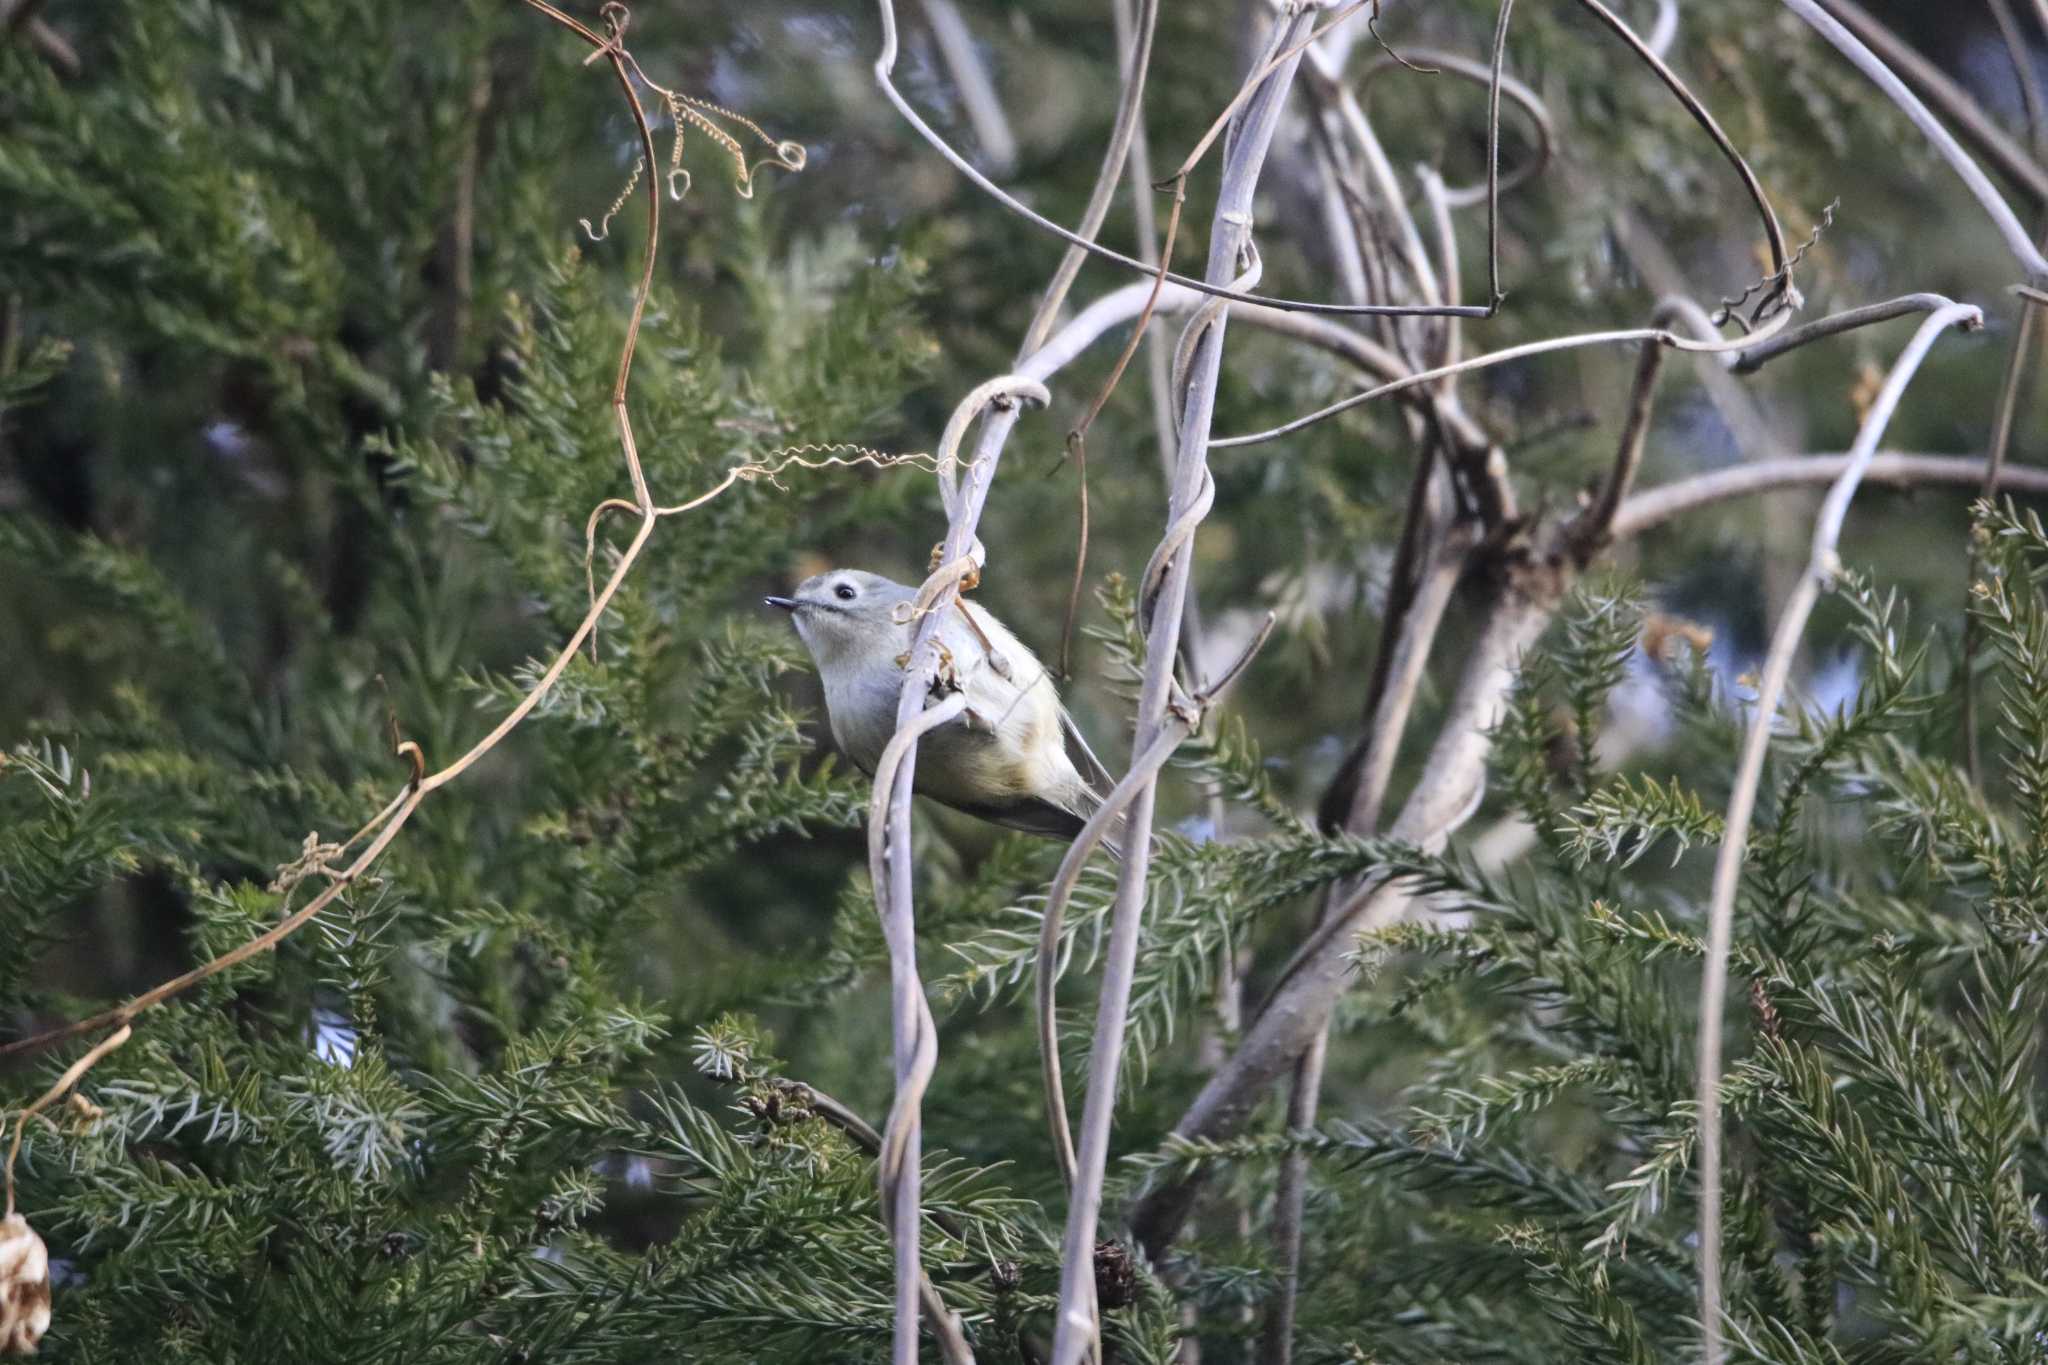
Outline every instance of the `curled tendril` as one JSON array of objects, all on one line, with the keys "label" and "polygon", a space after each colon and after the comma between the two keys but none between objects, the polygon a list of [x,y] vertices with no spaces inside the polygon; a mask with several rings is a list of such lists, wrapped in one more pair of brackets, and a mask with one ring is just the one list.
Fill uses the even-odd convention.
[{"label": "curled tendril", "polygon": [[636,158],[635,166],[625,185],[602,216],[597,228],[593,229],[588,217],[577,220],[591,242],[601,242],[607,239],[611,222],[630,199],[645,168],[645,157]]},{"label": "curled tendril", "polygon": [[[600,11],[607,28],[607,40],[587,57],[585,64],[610,55],[641,84],[659,97],[669,113],[674,131],[667,174],[667,189],[671,201],[679,201],[690,190],[691,178],[682,166],[687,127],[695,127],[716,143],[733,164],[735,191],[743,198],[752,198],[754,173],[767,164],[792,172],[803,170],[808,155],[803,145],[792,140],[777,140],[747,116],[704,99],[663,86],[649,78],[623,42],[630,16],[625,6],[613,0]],[[750,162],[739,138],[715,121],[721,119],[737,125],[769,149],[771,155]],[[616,212],[633,187],[631,183],[606,218]],[[584,225],[593,240],[603,240],[604,229],[593,230]]]},{"label": "curled tendril", "polygon": [[1747,323],[1751,328],[1761,321],[1774,301],[1786,308],[1797,308],[1802,301],[1795,290],[1785,290],[1790,274],[1831,227],[1840,202],[1839,197],[1828,204],[1806,240],[1795,250],[1780,269],[1762,277],[1733,298],[1724,298],[1711,320],[1717,328],[1736,318],[1736,310],[1760,291],[1769,291]]},{"label": "curled tendril", "polygon": [[885,470],[908,466],[935,474],[946,467],[963,467],[957,459],[940,459],[926,452],[892,454],[849,443],[807,443],[771,451],[760,459],[737,466],[732,472],[742,482],[765,482],[781,491],[788,491],[780,477],[782,472],[792,467],[816,470],[834,467],[865,466]]},{"label": "curled tendril", "polygon": [[[694,126],[717,144],[734,165],[734,189],[743,198],[752,198],[755,172],[764,166],[772,165],[793,172],[802,170],[808,157],[803,145],[794,141],[773,139],[758,124],[736,112],[685,93],[663,89],[659,92],[671,115],[675,133],[671,151],[671,183],[681,164],[686,126]],[[749,161],[740,140],[713,120],[718,117],[736,123],[770,149],[770,156]]]}]

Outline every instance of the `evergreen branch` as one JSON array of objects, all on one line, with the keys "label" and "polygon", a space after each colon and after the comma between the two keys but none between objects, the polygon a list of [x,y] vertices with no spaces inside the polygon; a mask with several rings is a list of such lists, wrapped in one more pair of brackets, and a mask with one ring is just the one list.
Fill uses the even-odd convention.
[{"label": "evergreen branch", "polygon": [[1444,1093],[1445,1104],[1434,1110],[1418,1108],[1409,1121],[1410,1131],[1421,1140],[1456,1151],[1482,1139],[1504,1119],[1549,1106],[1573,1090],[1605,1091],[1612,1094],[1627,1088],[1631,1071],[1614,1060],[1590,1057],[1566,1063],[1481,1078],[1476,1090],[1447,1089]]},{"label": "evergreen branch", "polygon": [[1907,385],[1939,335],[1951,326],[1981,326],[1981,312],[1967,305],[1950,304],[1931,314],[1902,352],[1858,432],[1849,466],[1832,488],[1816,520],[1809,561],[1781,615],[1761,676],[1725,821],[1726,830],[1716,864],[1709,914],[1708,953],[1701,979],[1697,1094],[1702,1123],[1700,1154],[1700,1309],[1706,1365],[1722,1365],[1721,1228],[1721,1154],[1720,1108],[1722,1028],[1735,897],[1766,750],[1792,659],[1821,586],[1833,578],[1839,564],[1836,548],[1849,505]]},{"label": "evergreen branch", "polygon": [[1647,773],[1634,780],[1621,775],[1595,788],[1582,803],[1568,812],[1560,831],[1568,855],[1579,868],[1595,861],[1616,862],[1624,869],[1631,866],[1662,838],[1669,837],[1677,845],[1672,857],[1673,866],[1693,844],[1717,840],[1723,831],[1720,816],[1705,809],[1697,795],[1682,788],[1676,779],[1662,786]]}]

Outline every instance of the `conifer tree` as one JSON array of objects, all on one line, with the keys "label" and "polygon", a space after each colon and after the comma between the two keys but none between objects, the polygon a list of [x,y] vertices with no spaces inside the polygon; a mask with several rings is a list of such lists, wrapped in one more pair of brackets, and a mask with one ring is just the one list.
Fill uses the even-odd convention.
[{"label": "conifer tree", "polygon": [[[1615,14],[1602,7],[1081,4],[698,8],[517,2],[0,0],[0,1009],[9,1206],[0,1228],[0,1346],[65,1360],[1230,1362],[2048,1360],[2048,1157],[2038,1115],[2048,907],[2048,549],[2032,412],[2035,266],[2004,226],[2048,207],[2031,18],[2000,1],[1970,25],[2011,101],[1945,83],[1943,35],[1830,0]],[[972,591],[1048,658],[1129,822],[1115,858],[908,805],[833,754],[803,647],[755,602],[829,562],[923,576],[934,613]],[[1966,190],[1914,114],[1816,35],[1816,7],[1863,34],[1994,177]],[[901,661],[915,708],[948,700],[920,645]],[[1726,965],[1721,1031],[1701,982]]]}]

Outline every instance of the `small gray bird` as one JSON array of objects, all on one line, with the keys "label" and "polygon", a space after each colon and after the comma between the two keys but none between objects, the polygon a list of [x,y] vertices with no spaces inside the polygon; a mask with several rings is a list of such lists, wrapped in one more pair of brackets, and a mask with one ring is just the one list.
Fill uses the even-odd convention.
[{"label": "small gray bird", "polygon": [[[930,732],[920,741],[914,790],[984,820],[1027,832],[1072,838],[1099,801],[1065,750],[1065,734],[1072,728],[1046,668],[1008,629],[977,605],[965,602],[943,609],[936,636],[968,701],[963,716]],[[787,611],[819,669],[833,737],[842,751],[870,776],[894,730],[907,653],[912,647],[915,624],[910,618],[916,590],[873,573],[840,568],[808,578],[791,597],[769,596],[765,604]]]}]

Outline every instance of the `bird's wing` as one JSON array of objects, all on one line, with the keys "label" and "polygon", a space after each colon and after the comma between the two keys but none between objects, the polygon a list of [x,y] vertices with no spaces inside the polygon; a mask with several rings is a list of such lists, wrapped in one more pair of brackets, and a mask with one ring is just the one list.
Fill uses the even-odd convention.
[{"label": "bird's wing", "polygon": [[1070,839],[1079,833],[1086,822],[1081,815],[1048,801],[1036,798],[1026,798],[1015,802],[998,805],[953,803],[955,809],[998,825],[1028,833]]}]

